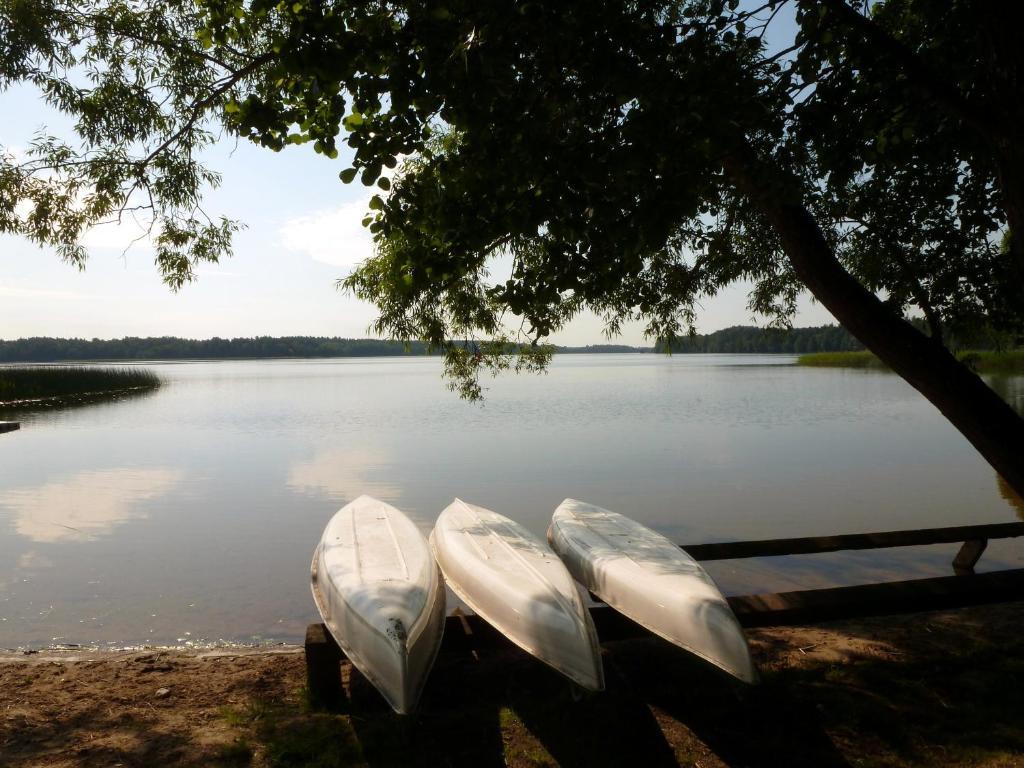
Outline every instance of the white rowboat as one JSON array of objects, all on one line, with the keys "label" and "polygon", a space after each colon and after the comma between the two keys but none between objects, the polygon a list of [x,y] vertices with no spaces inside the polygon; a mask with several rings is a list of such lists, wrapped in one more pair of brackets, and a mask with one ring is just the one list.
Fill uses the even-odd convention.
[{"label": "white rowboat", "polygon": [[379,691],[396,712],[404,714],[414,710],[441,643],[445,620],[445,592],[441,576],[426,540],[415,524],[395,507],[364,495],[345,506],[330,520],[314,553],[311,571],[313,597],[326,626],[348,658]]},{"label": "white rowboat", "polygon": [[436,559],[451,590],[474,611],[517,645],[588,690],[602,690],[604,686],[603,668],[595,629],[578,587],[558,557],[540,540],[519,524],[494,512],[457,499],[439,515],[430,539]]},{"label": "white rowboat", "polygon": [[758,678],[743,631],[727,602],[709,575],[694,559],[665,537],[620,514],[581,501],[566,499],[555,511],[548,533],[548,541],[577,580],[606,603],[653,633],[691,652],[747,683],[756,683]]}]

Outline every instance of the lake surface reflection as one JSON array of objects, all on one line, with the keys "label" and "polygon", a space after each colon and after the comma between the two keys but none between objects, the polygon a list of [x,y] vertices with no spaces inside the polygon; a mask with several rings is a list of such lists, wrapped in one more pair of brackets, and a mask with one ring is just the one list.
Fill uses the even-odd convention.
[{"label": "lake surface reflection", "polygon": [[[708,355],[579,355],[559,357],[548,375],[495,379],[483,407],[462,402],[445,388],[436,359],[364,359],[153,364],[167,383],[152,396],[67,410],[18,415],[23,430],[0,437],[0,647],[270,640],[298,641],[316,614],[308,589],[309,558],[330,515],[349,499],[366,492],[400,506],[426,530],[454,495],[494,509],[543,534],[553,508],[566,496],[584,499],[635,517],[680,542],[829,534],[1017,520],[1021,503],[938,412],[898,377],[877,371],[797,368],[791,357]],[[948,573],[956,544],[924,548],[709,563],[709,569],[727,593],[766,591]],[[1024,544],[1012,541],[992,543],[978,570],[1024,566]],[[1002,377],[992,382],[1018,409],[1024,404],[1024,377]]]}]

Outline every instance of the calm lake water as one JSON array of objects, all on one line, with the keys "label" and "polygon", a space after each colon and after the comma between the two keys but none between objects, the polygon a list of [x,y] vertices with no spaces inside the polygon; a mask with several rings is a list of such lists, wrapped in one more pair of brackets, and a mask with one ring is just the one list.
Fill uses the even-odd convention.
[{"label": "calm lake water", "polygon": [[[992,471],[939,413],[899,378],[884,372],[798,368],[788,356],[561,355],[547,375],[495,379],[483,407],[462,402],[444,387],[437,359],[363,359],[153,364],[166,384],[154,394],[113,403],[18,416],[23,430],[0,436],[0,648],[72,643],[104,645],[298,641],[316,615],[307,584],[310,555],[332,513],[362,492],[395,503],[427,530],[454,495],[514,517],[541,536],[556,505],[565,497],[581,498],[630,515],[682,543],[1013,521],[1024,516]],[[957,544],[896,550],[709,563],[709,569],[727,594],[948,574]],[[1024,566],[1024,542],[993,542],[978,570]],[[1024,376],[991,382],[1020,409],[1024,404]]]}]

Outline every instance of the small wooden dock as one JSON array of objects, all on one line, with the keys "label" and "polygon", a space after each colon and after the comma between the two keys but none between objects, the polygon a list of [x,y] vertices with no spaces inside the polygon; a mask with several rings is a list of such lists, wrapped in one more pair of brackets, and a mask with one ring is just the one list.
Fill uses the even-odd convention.
[{"label": "small wooden dock", "polygon": [[[975,605],[1024,600],[1024,568],[976,574],[973,570],[990,540],[1024,536],[1024,522],[1007,523],[831,536],[681,545],[697,561],[707,561],[928,545],[943,543],[962,543],[951,564],[952,575],[851,586],[734,596],[726,598],[743,627],[760,627],[807,624],[825,621],[958,608]],[[341,695],[339,664],[344,656],[323,624],[309,624],[305,644],[309,690],[314,700],[327,704],[337,701]],[[508,641],[478,616],[457,612],[446,620],[444,649],[471,649]],[[590,610],[602,642],[628,639],[650,635],[644,628],[600,602]]]},{"label": "small wooden dock", "polygon": [[20,429],[20,422],[0,421],[0,434],[14,431]]}]

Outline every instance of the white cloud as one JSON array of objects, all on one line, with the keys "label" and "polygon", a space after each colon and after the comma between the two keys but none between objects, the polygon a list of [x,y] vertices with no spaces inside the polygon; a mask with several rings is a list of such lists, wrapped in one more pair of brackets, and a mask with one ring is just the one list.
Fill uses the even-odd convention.
[{"label": "white cloud", "polygon": [[81,240],[82,245],[91,250],[95,249],[114,250],[122,252],[128,249],[148,249],[152,247],[152,239],[157,233],[156,227],[150,232],[148,227],[141,224],[130,217],[125,217],[121,223],[113,222],[105,223],[94,226],[87,230]]},{"label": "white cloud", "polygon": [[230,278],[238,277],[241,273],[234,271],[210,268],[197,268],[196,273],[198,279],[227,277]]},{"label": "white cloud", "polygon": [[[129,211],[123,214],[120,221],[114,220],[98,224],[86,230],[80,241],[88,250],[114,250],[121,252],[131,249],[152,249],[152,239],[160,232],[157,226],[150,227]],[[25,149],[16,145],[5,146],[0,140],[0,155],[5,160],[16,163],[25,161],[29,159]],[[30,200],[22,199],[15,204],[15,214],[23,220],[27,219],[34,207]],[[43,170],[35,175],[40,179],[54,178],[53,170]],[[76,202],[80,207],[84,202],[87,195],[81,190],[75,197]]]},{"label": "white cloud", "polygon": [[309,214],[289,219],[279,230],[282,244],[290,251],[301,253],[317,261],[350,269],[372,256],[373,248],[372,235],[361,223],[368,212],[369,195],[363,198],[342,204],[333,208],[322,209]]},{"label": "white cloud", "polygon": [[68,300],[80,300],[97,299],[103,297],[72,291],[29,288],[16,286],[0,281],[0,296],[12,298],[43,299]]},{"label": "white cloud", "polygon": [[287,484],[291,489],[309,495],[328,498],[337,502],[344,502],[366,493],[387,501],[397,501],[401,494],[398,485],[385,479],[371,479],[387,462],[385,454],[376,448],[341,448],[333,447],[321,450],[309,461],[295,463],[289,468]]},{"label": "white cloud", "polygon": [[14,530],[19,534],[35,542],[50,542],[66,539],[92,540],[119,524],[135,519],[145,518],[149,513],[141,503],[162,496],[178,482],[182,474],[179,470],[163,468],[141,469],[124,468],[81,472],[67,480],[25,489],[11,489],[0,494],[0,508],[10,511]]}]

